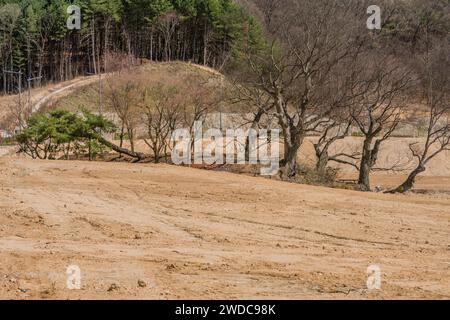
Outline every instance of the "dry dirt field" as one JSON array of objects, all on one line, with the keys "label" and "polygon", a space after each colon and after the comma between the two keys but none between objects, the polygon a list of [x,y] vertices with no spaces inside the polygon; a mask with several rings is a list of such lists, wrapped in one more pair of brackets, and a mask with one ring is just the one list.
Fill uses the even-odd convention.
[{"label": "dry dirt field", "polygon": [[[164,165],[44,161],[34,161],[20,158],[0,157],[0,298],[7,299],[243,299],[349,299],[450,298],[450,196],[445,194],[419,195],[389,195],[365,193],[292,184],[262,178]],[[366,287],[366,268],[372,264],[380,265],[383,285],[380,290],[368,291]],[[66,267],[76,264],[82,269],[82,290],[66,290]]]}]

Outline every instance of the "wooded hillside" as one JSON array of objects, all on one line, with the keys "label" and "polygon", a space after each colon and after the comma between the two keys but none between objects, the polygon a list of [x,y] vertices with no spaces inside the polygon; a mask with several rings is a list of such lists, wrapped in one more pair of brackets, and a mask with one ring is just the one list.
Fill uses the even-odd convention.
[{"label": "wooded hillside", "polygon": [[[183,60],[219,68],[232,59],[240,46],[251,46],[258,42],[260,31],[257,23],[242,7],[230,0],[24,0],[0,0],[0,62],[3,70],[23,72],[21,86],[26,87],[28,78],[43,77],[30,82],[32,86],[42,82],[68,80],[78,75],[91,74],[108,71],[123,63],[133,63],[135,59],[143,58],[155,61]],[[18,92],[19,74],[7,74],[1,73],[0,88],[6,93]],[[66,23],[69,16],[67,9],[73,3],[81,8],[81,30],[69,30]]]}]

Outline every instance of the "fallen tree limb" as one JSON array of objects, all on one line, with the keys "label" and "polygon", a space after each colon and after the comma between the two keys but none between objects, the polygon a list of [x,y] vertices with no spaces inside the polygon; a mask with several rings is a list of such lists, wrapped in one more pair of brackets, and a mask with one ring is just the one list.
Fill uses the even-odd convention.
[{"label": "fallen tree limb", "polygon": [[125,154],[137,160],[135,161],[141,161],[150,158],[150,156],[143,153],[131,151],[131,150],[121,147],[118,146],[100,136],[96,137],[99,143],[100,143],[116,152],[120,154]]}]

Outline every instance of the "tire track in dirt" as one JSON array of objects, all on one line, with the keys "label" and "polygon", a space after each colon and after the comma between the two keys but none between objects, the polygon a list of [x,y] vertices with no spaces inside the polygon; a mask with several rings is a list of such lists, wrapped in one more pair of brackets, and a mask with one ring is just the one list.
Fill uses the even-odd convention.
[{"label": "tire track in dirt", "polygon": [[[134,165],[115,163],[41,161],[1,158],[0,219],[0,297],[15,298],[201,298],[291,298],[441,298],[449,296],[448,232],[450,198],[411,195],[394,197],[288,184],[257,178],[161,165]],[[79,264],[84,275],[83,289],[77,293],[65,289],[65,270],[69,264]],[[367,265],[380,264],[383,274],[383,289],[377,293],[364,290]],[[364,209],[355,213],[354,204],[364,201]],[[140,278],[149,284],[145,290],[136,285]],[[118,290],[107,291],[113,283],[117,284]]]}]

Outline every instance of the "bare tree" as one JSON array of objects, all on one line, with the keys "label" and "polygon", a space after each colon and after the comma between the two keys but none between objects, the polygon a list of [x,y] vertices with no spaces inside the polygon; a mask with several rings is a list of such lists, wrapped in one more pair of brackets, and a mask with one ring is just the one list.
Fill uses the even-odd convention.
[{"label": "bare tree", "polygon": [[353,104],[358,103],[359,94],[357,90],[358,84],[358,75],[361,71],[355,63],[355,61],[351,60],[340,64],[330,76],[330,81],[325,88],[324,86],[323,95],[328,96],[328,100],[332,108],[328,116],[316,130],[320,137],[317,142],[313,144],[317,159],[316,166],[317,172],[321,175],[325,175],[328,162],[333,161],[343,164],[355,166],[354,161],[360,158],[360,152],[355,152],[349,153],[341,152],[330,154],[331,147],[337,142],[346,138],[349,134],[354,122],[351,112]]},{"label": "bare tree", "polygon": [[[283,1],[275,3],[270,3],[270,8],[261,11],[271,13],[278,17],[278,21],[271,20],[270,32],[273,40],[266,51],[258,53],[250,53],[248,57],[250,67],[255,76],[255,81],[245,84],[256,87],[272,99],[273,113],[280,127],[284,141],[283,175],[287,178],[293,178],[296,174],[297,162],[297,154],[305,138],[309,133],[316,132],[321,125],[328,122],[329,117],[333,110],[342,106],[342,100],[349,92],[337,90],[331,84],[336,80],[332,75],[338,68],[342,64],[355,59],[361,46],[361,25],[353,23],[358,17],[358,13],[364,13],[347,4],[336,1]],[[277,9],[278,13],[274,14]]]},{"label": "bare tree", "polygon": [[180,117],[180,106],[182,101],[176,88],[161,84],[157,84],[143,90],[142,99],[140,103],[140,107],[142,111],[142,121],[145,125],[146,129],[146,138],[143,139],[145,143],[151,150],[155,163],[159,163],[161,159],[167,156],[171,134],[175,129]]},{"label": "bare tree", "polygon": [[159,18],[157,22],[157,26],[158,30],[162,33],[164,40],[164,55],[166,61],[170,61],[172,55],[171,51],[171,47],[172,39],[176,30],[176,28],[179,23],[179,17],[175,11],[171,11],[166,13]]},{"label": "bare tree", "polygon": [[32,106],[28,102],[21,99],[19,97],[15,97],[12,102],[7,105],[11,122],[9,126],[11,132],[18,130],[22,130],[26,127],[26,123],[27,123],[32,113]]},{"label": "bare tree", "polygon": [[181,105],[182,107],[182,118],[183,126],[189,129],[191,140],[191,151],[194,152],[195,140],[200,138],[195,135],[195,123],[199,121],[205,121],[207,117],[211,112],[216,111],[221,102],[222,97],[216,93],[221,89],[217,85],[209,83],[208,78],[198,75],[194,75],[189,78],[184,79],[182,84],[177,84],[185,93],[183,96]]},{"label": "bare tree", "polygon": [[123,144],[125,136],[129,139],[131,151],[134,152],[135,146],[135,142],[134,144],[137,122],[137,112],[136,105],[138,97],[139,87],[138,83],[137,83],[130,78],[130,75],[123,75],[124,81],[115,82],[111,80],[108,83],[106,96],[109,102],[109,108],[118,116],[120,123],[120,131],[119,135],[120,143],[120,147],[123,147]]},{"label": "bare tree", "polygon": [[[271,120],[271,112],[274,106],[273,103],[273,99],[265,92],[256,87],[241,85],[242,75],[240,80],[235,79],[230,88],[227,100],[231,102],[238,109],[240,113],[246,114],[245,121],[241,126],[249,126],[249,129],[256,130],[260,128],[260,124],[264,116],[268,116]],[[248,162],[250,154],[250,139],[248,135],[245,142],[245,158]]]},{"label": "bare tree", "polygon": [[[448,55],[449,46],[445,44],[430,52],[430,48],[428,48],[424,58],[420,61],[419,66],[423,66],[424,70],[421,70],[421,80],[420,87],[423,93],[424,104],[428,110],[428,123],[425,141],[423,143],[415,142],[410,144],[409,148],[417,163],[416,167],[412,170],[404,182],[389,193],[403,193],[412,189],[417,176],[425,171],[428,163],[439,154],[450,149],[450,107],[449,98],[450,86],[448,75],[450,68],[450,61]],[[423,116],[422,112],[419,116]]]},{"label": "bare tree", "polygon": [[370,174],[376,164],[381,145],[385,141],[390,138],[402,119],[403,113],[405,106],[405,98],[402,94],[409,88],[413,80],[410,72],[404,68],[395,59],[378,54],[378,58],[369,56],[365,59],[364,67],[361,71],[360,82],[356,89],[355,97],[358,97],[351,111],[352,118],[364,137],[359,168],[358,188],[362,191],[370,191]]},{"label": "bare tree", "polygon": [[317,142],[313,144],[317,159],[316,165],[316,169],[318,173],[323,175],[326,172],[327,166],[330,161],[334,161],[347,164],[346,160],[341,159],[342,157],[352,157],[343,153],[339,153],[330,155],[329,151],[331,146],[336,142],[340,140],[344,139],[348,136],[353,121],[349,118],[347,122],[341,122],[336,120],[330,119],[328,123],[325,125],[321,135]]}]

